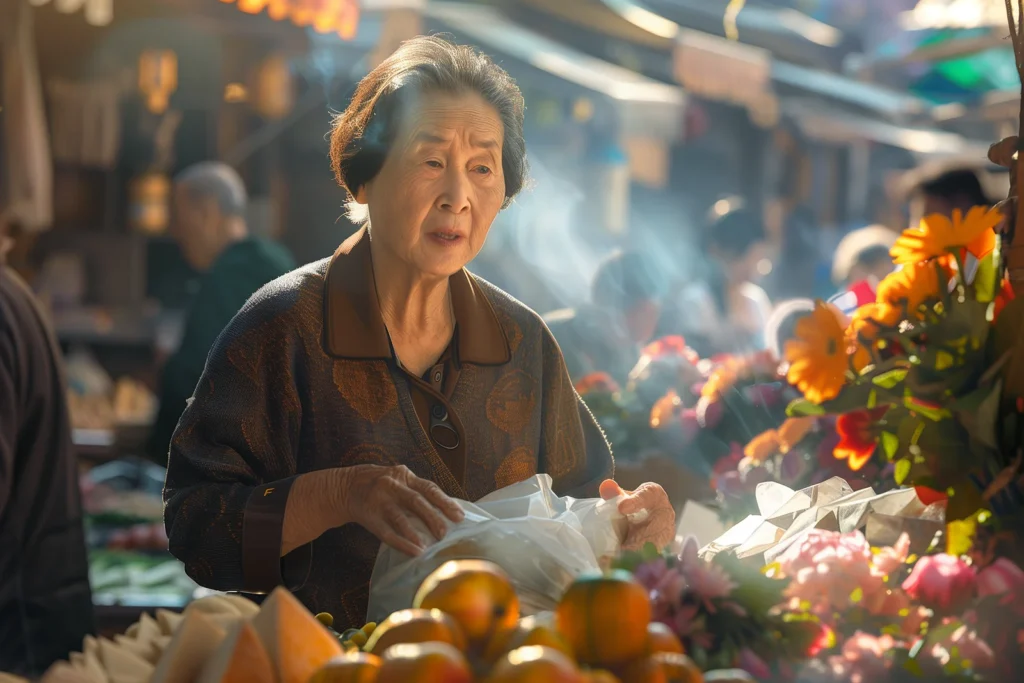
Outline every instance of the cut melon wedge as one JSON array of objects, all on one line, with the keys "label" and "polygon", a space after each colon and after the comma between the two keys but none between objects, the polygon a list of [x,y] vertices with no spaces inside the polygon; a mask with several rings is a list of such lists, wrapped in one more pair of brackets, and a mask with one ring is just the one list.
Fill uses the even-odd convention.
[{"label": "cut melon wedge", "polygon": [[129,628],[129,635],[138,641],[143,642],[148,642],[155,638],[164,635],[157,621],[148,613],[143,613],[138,622],[136,622],[137,627],[133,634]]},{"label": "cut melon wedge", "polygon": [[257,633],[248,621],[236,621],[229,631],[218,649],[207,661],[196,683],[275,683],[274,671],[270,658]]},{"label": "cut melon wedge", "polygon": [[99,640],[100,658],[111,683],[147,683],[154,671],[154,665],[146,661],[126,648],[109,640],[103,639]]},{"label": "cut melon wedge", "polygon": [[332,658],[342,654],[342,649],[337,639],[287,590],[279,587],[265,601],[258,615],[251,622],[263,644],[277,674],[277,683],[308,683],[310,677]]},{"label": "cut melon wedge", "polygon": [[153,648],[151,642],[142,642],[133,638],[118,634],[114,636],[114,642],[123,649],[130,652],[137,657],[152,664],[150,658]]},{"label": "cut melon wedge", "polygon": [[183,614],[169,611],[164,609],[158,609],[156,612],[156,620],[159,626],[162,635],[174,635],[179,626],[184,618]]},{"label": "cut melon wedge", "polygon": [[206,662],[223,641],[225,633],[199,612],[193,612],[181,621],[169,644],[157,664],[149,683],[194,683]]},{"label": "cut melon wedge", "polygon": [[260,606],[254,602],[240,595],[231,594],[227,594],[219,597],[234,605],[243,618],[253,618],[260,612]]}]

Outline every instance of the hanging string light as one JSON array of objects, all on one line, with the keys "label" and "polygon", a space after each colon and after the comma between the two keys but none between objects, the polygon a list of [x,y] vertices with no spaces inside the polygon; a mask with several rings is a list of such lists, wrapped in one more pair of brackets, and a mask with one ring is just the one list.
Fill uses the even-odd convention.
[{"label": "hanging string light", "polygon": [[220,0],[225,3],[234,4],[244,13],[257,14],[266,10],[269,17],[275,20],[288,20],[297,26],[311,28],[320,33],[335,33],[345,40],[349,40],[355,37],[359,19],[359,0]]}]

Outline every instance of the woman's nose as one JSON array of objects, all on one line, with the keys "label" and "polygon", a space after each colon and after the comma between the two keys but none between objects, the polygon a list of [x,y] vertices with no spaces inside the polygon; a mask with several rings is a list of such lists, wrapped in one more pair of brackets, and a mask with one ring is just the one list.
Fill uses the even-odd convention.
[{"label": "woman's nose", "polygon": [[460,213],[469,209],[470,205],[470,182],[463,171],[456,169],[449,169],[445,176],[443,189],[439,199],[440,208],[453,213]]}]

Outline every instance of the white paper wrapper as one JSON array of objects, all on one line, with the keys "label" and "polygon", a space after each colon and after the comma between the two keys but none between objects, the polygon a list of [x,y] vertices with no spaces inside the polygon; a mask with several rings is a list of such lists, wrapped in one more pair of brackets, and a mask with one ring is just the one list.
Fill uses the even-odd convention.
[{"label": "white paper wrapper", "polygon": [[367,620],[379,622],[395,611],[409,608],[422,581],[445,562],[454,559],[483,559],[496,563],[508,573],[520,597],[522,614],[527,615],[553,609],[570,583],[581,573],[598,570],[620,551],[623,518],[617,509],[617,500],[561,498],[553,493],[551,476],[542,474],[492,493],[476,502],[457,501],[465,512],[465,520],[451,527],[443,540],[436,542],[424,525],[418,528],[423,544],[431,544],[420,557],[413,558],[383,544],[372,572]]},{"label": "white paper wrapper", "polygon": [[722,552],[731,552],[741,559],[763,554],[765,563],[770,564],[808,530],[815,528],[847,532],[862,529],[872,545],[892,545],[904,531],[910,535],[912,550],[917,553],[925,550],[936,534],[944,528],[945,504],[940,502],[926,507],[918,498],[915,489],[899,489],[879,494],[870,489],[854,491],[844,479],[837,477],[796,492],[775,482],[759,484],[755,493],[760,514],[749,516],[702,549],[701,556],[709,559]]}]

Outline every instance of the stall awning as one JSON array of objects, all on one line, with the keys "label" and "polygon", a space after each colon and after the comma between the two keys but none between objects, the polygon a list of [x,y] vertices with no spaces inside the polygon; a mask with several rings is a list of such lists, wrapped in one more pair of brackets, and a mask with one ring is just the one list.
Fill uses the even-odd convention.
[{"label": "stall awning", "polygon": [[578,91],[580,95],[599,100],[595,104],[613,107],[624,134],[675,140],[682,134],[685,95],[679,87],[655,81],[639,74],[569,48],[517,24],[490,7],[457,3],[428,3],[423,14],[428,27],[452,33],[461,41],[472,42],[494,57],[516,79],[544,80],[553,92]]},{"label": "stall awning", "polygon": [[786,101],[783,106],[784,113],[795,122],[806,136],[821,141],[837,144],[847,144],[859,141],[869,141],[903,149],[923,157],[941,157],[962,156],[984,159],[990,143],[966,138],[957,134],[932,128],[902,126],[817,104],[812,101],[791,99]]}]

